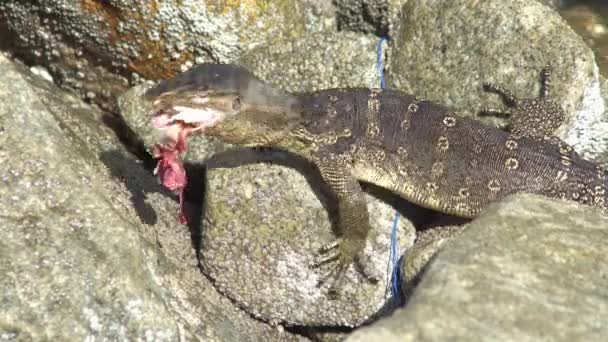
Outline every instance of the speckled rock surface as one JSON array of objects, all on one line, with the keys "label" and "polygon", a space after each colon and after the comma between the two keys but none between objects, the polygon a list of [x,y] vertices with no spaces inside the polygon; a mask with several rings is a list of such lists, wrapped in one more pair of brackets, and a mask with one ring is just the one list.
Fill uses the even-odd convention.
[{"label": "speckled rock surface", "polygon": [[375,34],[379,36],[385,36],[391,33],[396,20],[398,20],[399,14],[402,7],[408,0],[335,0],[335,4],[337,11],[337,18],[338,28],[342,30],[348,30]]},{"label": "speckled rock surface", "polygon": [[335,20],[310,2],[278,1],[207,1],[181,0],[159,1],[155,0],[107,1],[48,0],[43,2],[14,0],[0,1],[0,23],[5,22],[12,34],[8,36],[15,52],[33,64],[43,65],[63,84],[78,90],[82,94],[112,109],[112,99],[125,89],[129,80],[137,80],[140,76],[149,79],[157,79],[171,76],[193,64],[205,61],[228,62],[236,60],[242,53],[260,44],[298,38],[305,33],[335,26]]},{"label": "speckled rock surface", "polygon": [[354,333],[347,341],[432,341],[463,340],[468,341],[487,340],[538,341],[602,340],[608,333],[608,290],[606,286],[608,267],[606,262],[608,231],[608,217],[591,208],[528,195],[509,198],[501,205],[493,205],[469,225],[464,232],[445,246],[429,264],[421,282],[406,307],[398,311],[392,316]]},{"label": "speckled rock surface", "polygon": [[465,223],[458,225],[444,225],[429,229],[422,232],[418,232],[414,245],[404,253],[400,263],[401,289],[403,293],[403,298],[410,298],[412,289],[418,284],[419,277],[423,275],[423,269],[428,263],[445,244],[460,234],[465,229],[466,225]]},{"label": "speckled rock surface", "polygon": [[608,149],[608,119],[605,115],[605,105],[600,95],[600,81],[593,54],[583,41],[552,8],[534,1],[522,0],[505,1],[491,0],[476,2],[465,0],[446,1],[438,0],[409,0],[404,7],[402,19],[394,39],[387,80],[390,85],[398,88],[458,109],[464,115],[476,115],[483,106],[502,106],[499,96],[482,91],[482,82],[491,82],[503,84],[519,96],[536,96],[540,87],[539,74],[541,68],[549,63],[554,67],[551,94],[567,111],[569,120],[556,134],[575,146],[577,150],[592,159]]},{"label": "speckled rock surface", "polygon": [[0,299],[2,306],[0,321],[0,339],[26,341],[55,340],[141,340],[167,341],[186,340],[216,341],[304,340],[252,319],[219,294],[206,278],[200,274],[190,232],[187,227],[175,225],[176,203],[141,164],[123,150],[113,133],[102,124],[101,113],[42,80],[31,76],[24,67],[17,66],[0,54],[0,163],[5,166],[0,171]]},{"label": "speckled rock surface", "polygon": [[380,82],[377,70],[376,59],[376,47],[379,39],[371,35],[363,35],[350,32],[321,32],[288,43],[259,47],[247,53],[239,62],[257,75],[271,84],[287,91],[297,92],[331,88],[348,87],[378,87]]},{"label": "speckled rock surface", "polygon": [[[274,166],[257,164],[226,169],[209,170],[207,206],[204,224],[201,262],[207,274],[211,276],[219,288],[247,311],[265,320],[310,326],[356,326],[380,310],[386,303],[386,273],[390,247],[390,234],[395,211],[389,206],[368,195],[368,204],[373,230],[370,235],[370,243],[366,252],[371,262],[373,273],[382,276],[377,284],[370,283],[352,266],[347,273],[347,281],[338,300],[331,300],[327,294],[327,286],[320,287],[319,283],[327,269],[312,270],[309,266],[318,250],[334,238],[327,208],[332,208],[318,186],[320,179],[310,176],[306,179],[298,171],[282,166]],[[414,227],[406,220],[400,220],[399,231],[399,255],[412,244],[415,236]],[[304,169],[306,175],[313,175],[314,171],[307,170],[301,165],[293,163],[296,168]],[[321,195],[319,200],[311,186]]]}]

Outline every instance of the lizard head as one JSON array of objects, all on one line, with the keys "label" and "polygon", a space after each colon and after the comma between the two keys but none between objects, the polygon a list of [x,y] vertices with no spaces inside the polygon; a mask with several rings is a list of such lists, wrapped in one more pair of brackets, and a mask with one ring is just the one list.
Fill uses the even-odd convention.
[{"label": "lizard head", "polygon": [[167,80],[161,82],[146,92],[144,97],[152,103],[151,113],[153,125],[162,132],[163,144],[171,146],[182,144],[190,133],[197,132],[216,137],[226,142],[246,146],[254,146],[270,144],[280,138],[298,123],[300,119],[299,114],[292,110],[296,98],[261,81],[244,68],[227,64],[200,64],[187,71]]}]

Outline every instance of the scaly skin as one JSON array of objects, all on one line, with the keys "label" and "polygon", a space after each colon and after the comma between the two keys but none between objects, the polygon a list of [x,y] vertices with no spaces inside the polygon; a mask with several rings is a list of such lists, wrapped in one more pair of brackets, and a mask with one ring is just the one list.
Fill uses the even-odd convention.
[{"label": "scaly skin", "polygon": [[[474,217],[489,204],[515,193],[532,193],[554,198],[569,200],[607,210],[607,174],[600,167],[581,158],[566,144],[549,135],[559,125],[564,116],[561,108],[548,99],[547,69],[543,71],[543,90],[540,97],[521,101],[499,86],[487,85],[489,89],[503,95],[507,103],[515,108],[510,111],[513,124],[510,133],[458,115],[448,108],[393,90],[365,89],[332,89],[302,94],[286,94],[260,81],[243,68],[231,65],[203,64],[158,85],[147,92],[147,97],[154,103],[152,113],[174,115],[177,107],[214,110],[215,121],[202,130],[204,134],[217,137],[229,143],[251,146],[267,146],[287,150],[306,158],[317,166],[324,180],[334,192],[338,202],[338,226],[342,236],[321,250],[324,255],[315,264],[315,268],[331,262],[331,293],[337,293],[345,271],[351,263],[359,258],[370,228],[367,206],[359,181],[369,182],[385,188],[416,204],[442,212],[468,218]],[[545,123],[531,130],[524,128],[535,121]],[[501,114],[496,110],[485,110],[490,114]]]}]

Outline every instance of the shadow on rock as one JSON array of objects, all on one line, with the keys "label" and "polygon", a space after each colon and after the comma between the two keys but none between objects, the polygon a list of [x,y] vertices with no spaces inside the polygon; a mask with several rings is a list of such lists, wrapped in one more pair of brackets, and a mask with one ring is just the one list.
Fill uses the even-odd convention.
[{"label": "shadow on rock", "polygon": [[[152,172],[135,159],[126,155],[121,150],[112,150],[101,153],[100,159],[110,171],[111,175],[122,182],[131,195],[130,199],[141,222],[148,225],[154,225],[158,223],[158,216],[152,205],[147,201],[147,195],[151,193],[158,193],[168,197],[177,202],[177,196],[162,186]],[[188,227],[191,234],[193,246],[197,252],[200,246],[200,228],[202,219],[204,191],[205,169],[204,165],[187,163],[185,167],[189,178],[188,186],[185,190],[186,212],[188,219]],[[174,221],[177,225],[177,213]]]},{"label": "shadow on rock", "polygon": [[150,192],[162,192],[160,185],[154,183],[152,178],[147,173],[140,163],[137,163],[135,159],[126,157],[123,152],[116,150],[101,152],[100,159],[110,171],[112,176],[119,180],[124,184],[131,195],[130,199],[137,214],[142,223],[152,225],[157,224],[158,218],[152,206],[146,202],[146,194]]},{"label": "shadow on rock", "polygon": [[[137,135],[128,125],[120,115],[109,114],[103,117],[103,122],[114,131],[115,135],[126,148],[135,158],[125,155],[123,151],[117,150],[103,152],[100,156],[101,161],[107,166],[112,175],[124,183],[127,189],[131,194],[131,200],[141,222],[150,225],[154,225],[159,221],[156,213],[150,204],[146,202],[146,193],[159,193],[166,196],[177,202],[177,196],[163,187],[153,173],[157,162],[147,151],[142,140]],[[184,194],[186,215],[188,219],[188,226],[192,239],[192,244],[198,254],[200,246],[201,227],[203,208],[205,173],[205,166],[199,163],[185,163],[185,167],[189,181]]]}]

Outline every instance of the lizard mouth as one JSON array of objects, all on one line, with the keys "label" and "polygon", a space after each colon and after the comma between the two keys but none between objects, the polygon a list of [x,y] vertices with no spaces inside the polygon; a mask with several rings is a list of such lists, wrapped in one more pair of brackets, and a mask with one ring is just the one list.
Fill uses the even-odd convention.
[{"label": "lizard mouth", "polygon": [[206,128],[216,125],[223,117],[220,112],[206,108],[194,108],[177,106],[168,110],[163,110],[156,112],[152,121],[152,125],[161,133],[161,144],[167,147],[172,147],[183,152],[185,150],[187,137],[194,132],[204,132]]},{"label": "lizard mouth", "polygon": [[187,137],[194,132],[203,132],[207,127],[211,127],[218,123],[224,116],[221,112],[206,108],[193,108],[176,106],[167,110],[162,109],[154,112],[152,123],[153,127],[160,131],[161,135],[161,139],[160,144],[155,145],[153,151],[153,156],[160,159],[154,173],[158,175],[162,184],[168,189],[178,194],[180,205],[179,223],[188,223],[184,209],[184,190],[187,185],[187,180],[186,171],[183,164],[182,155],[187,149]]}]

